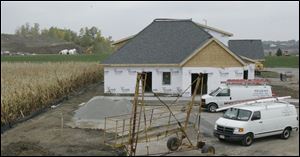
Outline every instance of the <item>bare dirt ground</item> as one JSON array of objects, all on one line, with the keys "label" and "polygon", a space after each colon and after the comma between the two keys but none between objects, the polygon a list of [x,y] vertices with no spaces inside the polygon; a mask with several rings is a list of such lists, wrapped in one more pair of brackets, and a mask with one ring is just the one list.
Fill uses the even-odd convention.
[{"label": "bare dirt ground", "polygon": [[[100,130],[82,129],[71,128],[64,124],[70,122],[75,110],[78,108],[80,103],[88,101],[94,96],[103,94],[103,85],[99,84],[94,84],[88,87],[86,91],[82,91],[80,95],[74,96],[68,100],[64,101],[61,105],[54,109],[52,109],[33,118],[17,125],[13,128],[1,134],[1,156],[4,155],[119,155],[121,151],[116,150],[109,146],[103,144],[103,132]],[[63,130],[61,127],[62,118],[61,114],[63,114]]]},{"label": "bare dirt ground", "polygon": [[288,81],[281,81],[279,77],[277,78],[266,78],[270,80],[270,84],[272,85],[273,90],[277,96],[285,96],[289,95],[293,97],[291,98],[295,98],[299,99],[299,68],[265,68],[266,71],[270,71],[280,73],[290,72],[293,76],[292,78],[287,80]]},{"label": "bare dirt ground", "polygon": [[[120,155],[122,150],[117,150],[108,145],[103,144],[103,130],[88,129],[70,128],[66,124],[72,121],[72,118],[75,110],[77,110],[82,102],[86,102],[95,96],[103,95],[103,85],[99,83],[90,86],[78,95],[71,97],[55,109],[51,109],[29,120],[19,124],[13,128],[1,134],[1,155],[67,155],[103,155]],[[280,139],[275,136],[254,140],[256,141],[249,147],[242,146],[237,143],[221,142],[216,138],[212,136],[213,127],[215,122],[223,113],[211,113],[203,112],[201,123],[201,128],[204,138],[208,144],[212,144],[216,150],[216,155],[275,155],[279,156],[292,155],[299,155],[299,132],[293,132],[289,140],[285,140]],[[198,155],[203,156],[199,150],[194,150],[190,151],[184,151],[167,154],[165,155],[174,155],[178,156],[183,155]],[[157,149],[166,152],[166,141],[156,142],[154,140],[152,145],[150,145],[151,149]],[[280,82],[278,77],[273,79],[276,79],[272,81],[273,85],[277,83],[281,86],[291,89],[291,85],[286,82]],[[294,89],[299,91],[299,76],[298,78],[298,88]],[[62,118],[63,114],[63,129],[61,128]],[[141,154],[145,154],[145,150],[141,150]],[[112,138],[115,136],[111,135],[105,135]]]},{"label": "bare dirt ground", "polygon": [[[293,131],[290,138],[286,140],[281,139],[277,136],[272,136],[263,138],[255,139],[253,144],[249,147],[243,146],[238,142],[220,142],[217,138],[213,136],[213,132],[215,121],[224,113],[214,113],[202,112],[201,124],[200,128],[202,137],[201,139],[210,145],[214,146],[215,150],[215,155],[220,156],[299,156],[299,132]],[[186,147],[182,147],[180,151],[174,152],[169,153],[166,145],[168,138],[176,134],[170,135],[160,140],[152,140],[149,145],[149,150],[150,155],[156,155],[179,156],[206,156],[210,154],[202,154],[200,150],[193,150]],[[138,145],[137,154],[140,155],[147,155],[146,143],[144,142]],[[196,144],[196,132],[193,128],[189,128],[188,135],[194,144]],[[297,109],[298,113],[299,115],[299,109]],[[189,143],[186,140],[185,143]]]}]

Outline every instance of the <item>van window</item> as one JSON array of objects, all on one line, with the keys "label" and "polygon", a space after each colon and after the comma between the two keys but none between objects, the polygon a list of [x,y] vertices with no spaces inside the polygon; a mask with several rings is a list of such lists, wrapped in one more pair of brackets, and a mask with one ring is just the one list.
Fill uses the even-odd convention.
[{"label": "van window", "polygon": [[214,96],[222,89],[219,87],[213,91],[209,94],[210,96]]},{"label": "van window", "polygon": [[230,89],[224,89],[218,93],[217,96],[230,96]]},{"label": "van window", "polygon": [[261,119],[261,115],[260,111],[255,111],[252,116],[251,120],[257,120]]},{"label": "van window", "polygon": [[244,121],[248,121],[252,113],[251,111],[240,109],[235,108],[231,108],[229,109],[224,113],[223,117],[229,119]]}]

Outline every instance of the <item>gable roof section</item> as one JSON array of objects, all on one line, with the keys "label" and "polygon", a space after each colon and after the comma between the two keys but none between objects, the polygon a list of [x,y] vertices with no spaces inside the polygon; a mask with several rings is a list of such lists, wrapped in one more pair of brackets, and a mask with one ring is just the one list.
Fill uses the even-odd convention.
[{"label": "gable roof section", "polygon": [[242,56],[255,60],[264,60],[264,54],[262,42],[261,40],[229,40],[228,45],[229,45],[229,49],[240,56]]},{"label": "gable roof section", "polygon": [[199,48],[195,50],[194,51],[193,53],[180,63],[180,66],[183,66],[190,60],[199,53],[201,53],[202,48],[203,49],[210,44],[210,43],[215,42],[219,45],[228,53],[242,65],[246,65],[246,64],[242,59],[241,57],[237,55],[233,52],[226,46],[215,38],[212,38],[210,39],[204,44]]},{"label": "gable roof section", "polygon": [[129,65],[136,64],[179,64],[185,59],[189,56],[197,49],[207,42],[212,36],[200,27],[190,20],[155,20],[135,36],[123,46],[108,58],[101,63],[107,65],[112,64],[125,64]]}]

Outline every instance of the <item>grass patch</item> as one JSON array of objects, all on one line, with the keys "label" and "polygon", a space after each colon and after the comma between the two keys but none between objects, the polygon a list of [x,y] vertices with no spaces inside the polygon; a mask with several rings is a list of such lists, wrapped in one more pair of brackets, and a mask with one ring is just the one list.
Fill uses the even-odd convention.
[{"label": "grass patch", "polygon": [[299,57],[297,56],[269,56],[265,57],[264,67],[265,66],[266,67],[281,67],[294,68],[298,68],[299,66]]},{"label": "grass patch", "polygon": [[260,77],[267,78],[279,78],[280,76],[280,74],[276,72],[270,71],[261,71],[260,73]]},{"label": "grass patch", "polygon": [[277,96],[291,96],[293,98],[297,98],[298,100],[299,96],[299,93],[295,90],[291,89],[287,87],[275,85],[272,85],[272,90],[276,95]]},{"label": "grass patch", "polygon": [[93,54],[87,55],[89,54],[72,55],[68,55],[50,54],[41,54],[35,55],[17,56],[1,56],[1,62],[79,62],[99,62],[103,60],[111,54],[104,53],[102,54]]}]

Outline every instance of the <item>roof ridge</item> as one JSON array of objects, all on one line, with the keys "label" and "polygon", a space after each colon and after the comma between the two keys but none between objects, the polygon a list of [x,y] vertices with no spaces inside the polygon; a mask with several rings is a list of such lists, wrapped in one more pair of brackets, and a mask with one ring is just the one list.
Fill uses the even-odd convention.
[{"label": "roof ridge", "polygon": [[202,28],[202,27],[197,24],[196,22],[192,21],[191,22],[202,31],[210,37],[207,39],[213,38],[213,36]]},{"label": "roof ridge", "polygon": [[249,41],[253,40],[260,41],[258,40],[263,41],[260,39],[231,39],[228,41]]},{"label": "roof ridge", "polygon": [[213,30],[223,34],[225,34],[229,36],[233,36],[233,33],[232,33],[225,31],[222,30],[211,26],[205,25],[207,24],[202,24],[198,22],[195,22],[196,24],[207,29]]},{"label": "roof ridge", "polygon": [[188,19],[179,19],[165,18],[157,18],[152,21],[192,21],[192,18]]}]

